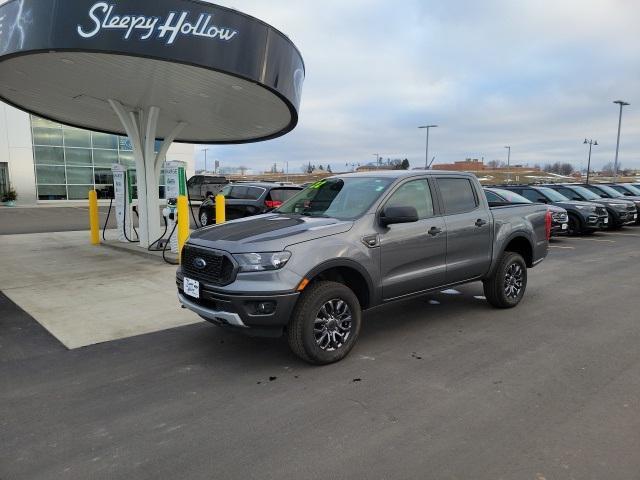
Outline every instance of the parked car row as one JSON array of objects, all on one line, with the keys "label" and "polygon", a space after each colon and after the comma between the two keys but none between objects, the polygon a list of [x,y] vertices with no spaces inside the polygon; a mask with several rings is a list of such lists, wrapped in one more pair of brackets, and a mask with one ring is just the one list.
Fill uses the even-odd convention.
[{"label": "parked car row", "polygon": [[[586,234],[605,229],[616,229],[628,225],[640,223],[640,189],[631,184],[556,184],[516,185],[511,184],[491,187],[486,188],[487,195],[496,201],[495,194],[503,200],[512,203],[520,203],[524,201],[545,204],[566,210],[568,227],[554,229],[555,234],[564,230],[570,235],[577,235]],[[520,198],[500,196],[496,190],[518,195]],[[555,213],[554,222],[558,222],[562,217],[558,212],[551,212]]]}]

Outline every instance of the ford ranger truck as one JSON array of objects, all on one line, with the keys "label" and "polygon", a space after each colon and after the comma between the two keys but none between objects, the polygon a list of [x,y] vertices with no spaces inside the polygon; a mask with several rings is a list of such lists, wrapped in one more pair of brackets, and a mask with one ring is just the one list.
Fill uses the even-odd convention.
[{"label": "ford ranger truck", "polygon": [[184,247],[177,275],[178,299],[183,306],[211,323],[251,335],[264,336],[286,336],[293,352],[311,364],[328,364],[343,359],[356,343],[362,325],[363,311],[385,304],[470,282],[482,281],[487,302],[498,308],[512,308],[519,304],[526,292],[528,271],[546,258],[552,218],[546,206],[535,204],[489,207],[480,183],[472,174],[437,171],[389,171],[338,175],[313,183],[272,212],[201,229],[191,235]]}]

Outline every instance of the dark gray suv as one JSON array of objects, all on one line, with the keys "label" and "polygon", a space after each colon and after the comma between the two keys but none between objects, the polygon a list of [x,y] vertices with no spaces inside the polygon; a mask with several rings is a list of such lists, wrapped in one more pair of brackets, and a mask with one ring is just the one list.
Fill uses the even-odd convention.
[{"label": "dark gray suv", "polygon": [[608,224],[609,228],[617,228],[634,223],[637,218],[637,209],[635,203],[631,201],[623,199],[607,199],[578,184],[550,184],[546,186],[559,192],[571,200],[585,201],[599,204],[605,207],[609,216],[609,220]]},{"label": "dark gray suv", "polygon": [[535,203],[549,204],[561,207],[568,211],[569,219],[569,235],[574,235],[590,233],[607,227],[609,217],[606,208],[602,205],[597,203],[580,200],[571,200],[561,193],[551,188],[537,185],[505,185],[500,187],[517,193]]}]

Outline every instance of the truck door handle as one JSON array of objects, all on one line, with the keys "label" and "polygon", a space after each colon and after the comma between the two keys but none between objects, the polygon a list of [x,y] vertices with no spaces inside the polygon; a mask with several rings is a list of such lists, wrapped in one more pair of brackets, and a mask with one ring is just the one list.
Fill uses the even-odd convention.
[{"label": "truck door handle", "polygon": [[477,227],[481,227],[487,224],[488,223],[487,221],[482,219],[478,219],[475,223],[476,228]]},{"label": "truck door handle", "polygon": [[442,229],[434,226],[428,232],[428,234],[432,236],[436,236],[442,233]]}]

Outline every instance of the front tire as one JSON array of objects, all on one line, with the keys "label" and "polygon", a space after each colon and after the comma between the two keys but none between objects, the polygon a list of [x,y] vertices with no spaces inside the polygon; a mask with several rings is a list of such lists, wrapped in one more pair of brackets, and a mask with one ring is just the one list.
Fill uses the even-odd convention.
[{"label": "front tire", "polygon": [[522,256],[513,252],[505,252],[494,274],[483,282],[485,296],[488,302],[493,306],[497,308],[512,308],[518,305],[522,299],[526,290],[527,282],[527,266]]},{"label": "front tire", "polygon": [[351,289],[340,283],[329,281],[320,281],[309,286],[302,294],[293,312],[287,331],[289,345],[293,352],[302,359],[311,364],[322,365],[333,363],[341,360],[348,355],[357,340],[360,331],[362,314],[361,307],[358,299]]},{"label": "front tire", "polygon": [[583,228],[582,223],[578,217],[574,215],[569,215],[569,219],[568,236],[577,236],[585,233]]}]

